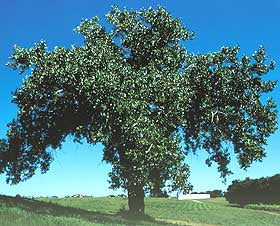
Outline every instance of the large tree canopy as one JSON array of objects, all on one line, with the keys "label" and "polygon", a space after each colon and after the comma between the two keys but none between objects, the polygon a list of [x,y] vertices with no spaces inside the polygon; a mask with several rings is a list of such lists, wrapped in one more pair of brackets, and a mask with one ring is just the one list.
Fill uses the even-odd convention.
[{"label": "large tree canopy", "polygon": [[[156,175],[169,184],[173,190],[187,191],[190,187],[188,183],[189,169],[184,160],[189,151],[202,149],[210,153],[206,164],[216,162],[223,178],[231,171],[226,167],[230,161],[229,143],[237,155],[241,167],[246,169],[254,160],[261,160],[265,155],[264,146],[268,136],[275,131],[276,121],[276,112],[273,100],[261,101],[261,95],[272,91],[277,83],[270,81],[263,81],[262,76],[275,67],[273,61],[266,65],[267,55],[262,47],[251,57],[239,55],[239,47],[222,47],[220,51],[206,54],[188,54],[181,42],[193,38],[193,34],[178,19],[174,18],[162,8],[134,11],[122,10],[114,6],[106,18],[113,27],[109,33],[98,22],[98,17],[83,21],[74,31],[84,36],[84,46],[74,46],[70,49],[62,47],[49,51],[44,40],[28,50],[15,45],[9,66],[14,69],[20,69],[20,73],[30,72],[20,88],[15,91],[13,101],[19,108],[17,116],[9,125],[4,154],[6,160],[1,170],[6,173],[8,182],[15,183],[30,178],[39,166],[44,173],[48,170],[51,160],[51,149],[60,148],[67,135],[72,135],[77,142],[86,139],[89,144],[104,143],[104,160],[112,164],[111,183],[113,188],[122,187],[128,190],[130,212],[135,213],[144,213],[144,187],[151,183]],[[183,141],[186,149],[180,148]]]}]

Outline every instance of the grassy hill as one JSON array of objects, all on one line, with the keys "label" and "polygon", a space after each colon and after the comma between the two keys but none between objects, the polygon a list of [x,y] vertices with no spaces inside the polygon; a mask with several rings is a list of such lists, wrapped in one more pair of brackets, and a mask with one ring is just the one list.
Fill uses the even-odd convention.
[{"label": "grassy hill", "polygon": [[43,226],[84,225],[189,225],[194,226],[227,225],[250,225],[254,226],[261,225],[280,225],[280,214],[258,210],[246,209],[231,206],[223,199],[213,199],[201,201],[181,201],[165,199],[146,198],[145,202],[146,206],[146,217],[135,219],[128,217],[126,213],[127,207],[127,198],[75,198],[53,199],[41,199],[37,200],[4,196],[0,196],[0,226]]}]

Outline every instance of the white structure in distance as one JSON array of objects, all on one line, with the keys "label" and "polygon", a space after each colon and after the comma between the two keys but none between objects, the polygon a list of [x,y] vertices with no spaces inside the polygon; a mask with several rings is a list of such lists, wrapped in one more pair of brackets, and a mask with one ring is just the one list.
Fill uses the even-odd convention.
[{"label": "white structure in distance", "polygon": [[177,199],[180,200],[193,200],[206,199],[210,199],[210,194],[188,194],[184,195],[179,195]]}]

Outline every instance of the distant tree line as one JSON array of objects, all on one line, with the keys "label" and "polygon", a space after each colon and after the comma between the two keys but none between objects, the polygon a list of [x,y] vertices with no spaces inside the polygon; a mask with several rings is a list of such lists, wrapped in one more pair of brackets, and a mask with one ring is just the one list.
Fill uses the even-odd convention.
[{"label": "distant tree line", "polygon": [[225,194],[226,199],[231,203],[238,204],[242,206],[249,204],[280,204],[280,174],[276,174],[275,176],[257,179],[253,179],[247,178],[243,181],[237,180],[233,181],[231,185],[229,186],[227,191]]},{"label": "distant tree line", "polygon": [[224,197],[224,192],[221,190],[211,190],[213,191],[199,192],[192,192],[192,194],[210,194],[210,196],[211,198]]}]

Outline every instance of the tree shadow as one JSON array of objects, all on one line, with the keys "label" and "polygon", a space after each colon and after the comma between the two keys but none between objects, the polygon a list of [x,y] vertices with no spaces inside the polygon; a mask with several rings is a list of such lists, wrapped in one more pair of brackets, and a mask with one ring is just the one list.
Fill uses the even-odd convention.
[{"label": "tree shadow", "polygon": [[171,224],[167,222],[166,223],[162,221],[158,221],[147,215],[135,217],[136,216],[130,216],[127,211],[121,210],[115,214],[104,213],[97,211],[91,211],[84,209],[72,207],[64,206],[54,203],[19,197],[13,197],[0,195],[0,202],[4,203],[7,207],[14,207],[22,209],[28,212],[31,212],[36,214],[67,217],[77,218],[88,221],[93,223],[106,224],[110,224],[115,225],[113,224],[134,225],[179,225],[177,224]]},{"label": "tree shadow", "polygon": [[227,205],[228,207],[239,208],[244,208],[245,205],[237,204],[232,203],[228,203]]}]

